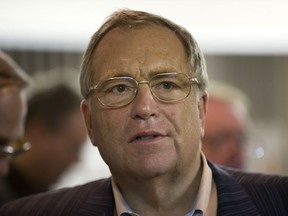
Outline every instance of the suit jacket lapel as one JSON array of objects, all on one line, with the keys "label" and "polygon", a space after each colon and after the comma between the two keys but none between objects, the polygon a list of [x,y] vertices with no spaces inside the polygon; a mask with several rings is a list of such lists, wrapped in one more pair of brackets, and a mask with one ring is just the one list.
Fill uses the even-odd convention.
[{"label": "suit jacket lapel", "polygon": [[79,211],[79,216],[114,216],[114,212],[115,204],[112,189],[111,182],[111,178],[108,178],[101,183],[101,185],[97,185],[97,187],[93,188],[93,192],[87,197],[87,199],[80,208]]},{"label": "suit jacket lapel", "polygon": [[[228,173],[216,166],[215,166],[208,162],[209,165],[212,170],[213,178],[215,182],[217,189],[217,199],[218,204],[217,213],[218,216],[246,215],[253,216],[259,216],[260,214],[252,201],[241,185],[236,182]],[[79,216],[114,216],[114,212],[115,204],[111,183],[111,178],[107,178],[109,179],[103,180],[100,184],[98,183],[89,193],[89,195],[86,200],[83,204],[79,209]]]},{"label": "suit jacket lapel", "polygon": [[248,195],[245,191],[229,174],[223,170],[209,163],[209,165],[212,170],[213,175],[213,179],[215,182],[217,189],[217,193],[218,205],[217,214],[218,216],[247,215],[252,216],[256,216],[260,215],[260,214],[256,207]]}]

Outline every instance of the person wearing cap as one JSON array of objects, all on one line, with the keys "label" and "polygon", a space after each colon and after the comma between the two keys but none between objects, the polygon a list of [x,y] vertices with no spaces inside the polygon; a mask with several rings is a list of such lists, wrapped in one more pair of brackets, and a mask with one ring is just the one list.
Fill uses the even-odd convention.
[{"label": "person wearing cap", "polygon": [[205,122],[205,134],[202,140],[203,151],[207,158],[207,159],[216,164],[244,170],[247,164],[246,161],[246,156],[248,144],[248,137],[251,121],[249,113],[249,101],[248,96],[245,95],[243,91],[236,87],[220,81],[210,80],[209,82],[208,95],[209,93],[208,109]]}]

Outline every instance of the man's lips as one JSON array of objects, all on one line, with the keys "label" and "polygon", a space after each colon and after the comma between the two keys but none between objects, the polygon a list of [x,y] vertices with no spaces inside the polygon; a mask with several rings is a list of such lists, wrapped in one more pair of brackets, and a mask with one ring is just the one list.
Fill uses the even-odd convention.
[{"label": "man's lips", "polygon": [[165,135],[161,133],[152,131],[153,132],[149,131],[151,132],[141,132],[134,135],[129,141],[129,143],[131,143],[137,141],[146,141],[154,139],[161,137],[164,137]]}]

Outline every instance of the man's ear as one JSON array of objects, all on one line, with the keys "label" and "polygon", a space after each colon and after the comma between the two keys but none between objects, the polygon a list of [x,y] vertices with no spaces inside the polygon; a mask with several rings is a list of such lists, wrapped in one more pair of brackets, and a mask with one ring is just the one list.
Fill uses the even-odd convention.
[{"label": "man's ear", "polygon": [[198,105],[199,116],[201,129],[201,136],[203,137],[205,132],[204,127],[205,129],[205,120],[208,107],[208,93],[206,91],[202,91],[199,96]]},{"label": "man's ear", "polygon": [[88,101],[84,99],[85,100],[82,100],[80,107],[82,113],[86,126],[89,137],[93,145],[94,145],[95,141],[94,143],[93,129],[91,115],[91,110],[89,108]]}]

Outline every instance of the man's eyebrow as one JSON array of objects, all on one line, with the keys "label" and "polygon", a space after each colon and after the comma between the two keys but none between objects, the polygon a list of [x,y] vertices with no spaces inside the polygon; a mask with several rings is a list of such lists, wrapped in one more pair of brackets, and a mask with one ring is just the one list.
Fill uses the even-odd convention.
[{"label": "man's eyebrow", "polygon": [[102,78],[100,81],[103,80],[111,78],[120,77],[132,77],[131,74],[130,74],[127,72],[116,72],[111,74],[110,74]]},{"label": "man's eyebrow", "polygon": [[130,73],[126,71],[127,72],[117,72],[113,75],[111,76],[114,77],[131,77],[131,74]]},{"label": "man's eyebrow", "polygon": [[[146,73],[148,76],[150,78],[158,74],[165,73],[178,73],[179,71],[171,69],[172,68],[164,68],[158,67],[160,68],[157,68],[147,72]],[[130,77],[134,78],[134,76],[131,76],[134,74],[133,71],[114,71],[116,72],[113,72],[106,77],[106,76],[102,79],[107,79],[117,77]],[[132,72],[132,74],[130,73]],[[141,75],[141,72],[140,73]]]}]

